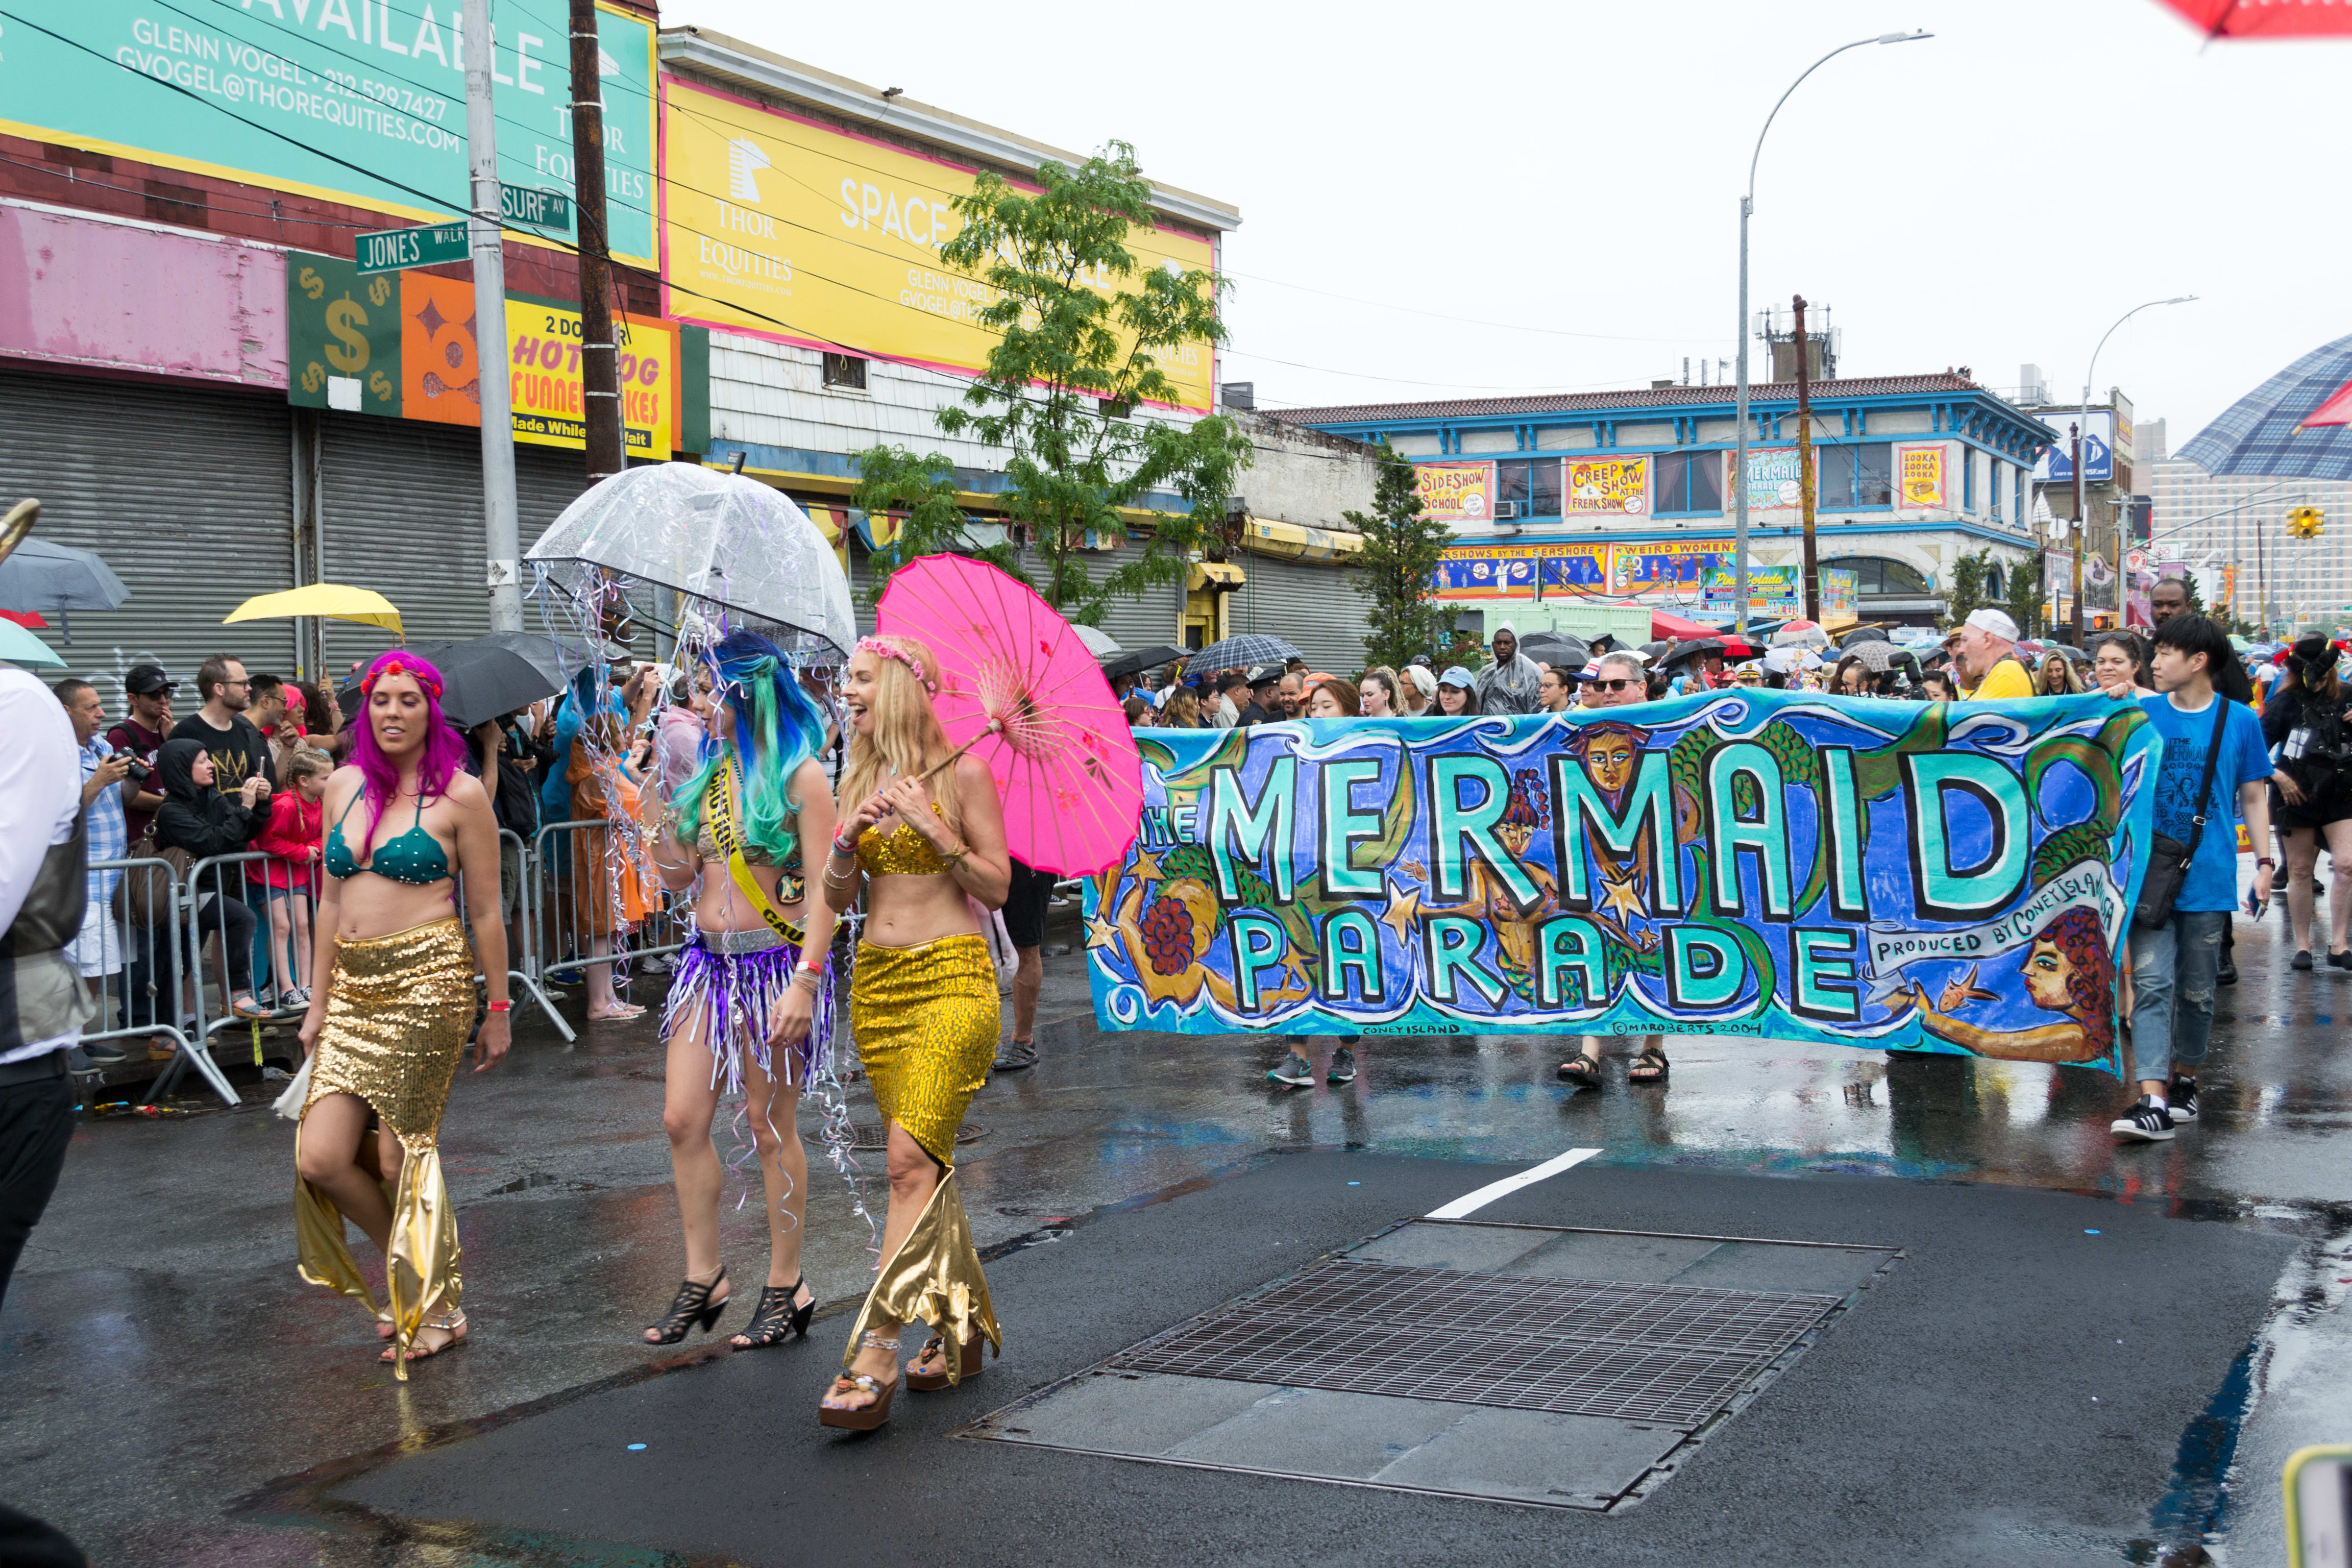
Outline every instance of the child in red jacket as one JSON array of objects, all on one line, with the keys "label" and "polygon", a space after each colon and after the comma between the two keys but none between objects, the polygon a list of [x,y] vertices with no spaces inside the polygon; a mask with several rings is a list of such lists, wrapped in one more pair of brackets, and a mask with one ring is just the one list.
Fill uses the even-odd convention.
[{"label": "child in red jacket", "polygon": [[270,920],[270,963],[278,1007],[307,1005],[311,996],[305,978],[311,958],[310,908],[318,889],[318,865],[322,852],[324,793],[333,764],[323,752],[305,748],[292,752],[287,764],[290,787],[276,794],[271,800],[269,824],[253,843],[270,858],[247,864],[249,879],[267,888]]}]

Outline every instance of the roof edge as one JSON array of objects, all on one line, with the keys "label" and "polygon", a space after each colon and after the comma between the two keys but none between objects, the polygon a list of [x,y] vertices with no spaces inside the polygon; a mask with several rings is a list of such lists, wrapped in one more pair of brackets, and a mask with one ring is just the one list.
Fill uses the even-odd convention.
[{"label": "roof edge", "polygon": [[[663,65],[684,65],[856,120],[862,120],[986,160],[1034,171],[1044,161],[1082,163],[1084,157],[903,96],[886,100],[877,89],[702,26],[681,26],[659,30],[658,50]],[[1168,216],[1223,233],[1237,229],[1242,221],[1237,206],[1155,182],[1151,184],[1153,205]]]}]

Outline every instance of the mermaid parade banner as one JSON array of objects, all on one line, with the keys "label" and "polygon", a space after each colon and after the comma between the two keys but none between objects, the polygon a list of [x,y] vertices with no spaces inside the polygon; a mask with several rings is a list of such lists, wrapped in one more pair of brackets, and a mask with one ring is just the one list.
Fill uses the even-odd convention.
[{"label": "mermaid parade banner", "polygon": [[2160,743],[2137,707],[2094,695],[1982,705],[1827,700],[1815,694],[1743,690],[1556,716],[1291,721],[1236,731],[1139,731],[1145,788],[1141,831],[1122,861],[1086,883],[1089,975],[1101,1027],[1183,1033],[1503,1034],[1538,1032],[1717,1034],[2088,1065],[2122,1075],[2115,1020],[2116,955],[2146,861]]}]

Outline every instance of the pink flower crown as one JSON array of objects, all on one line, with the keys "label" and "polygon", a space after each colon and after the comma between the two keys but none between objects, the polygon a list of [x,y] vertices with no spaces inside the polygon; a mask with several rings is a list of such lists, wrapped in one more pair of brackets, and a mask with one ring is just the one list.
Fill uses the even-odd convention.
[{"label": "pink flower crown", "polygon": [[443,686],[440,680],[422,668],[412,667],[396,658],[368,673],[361,686],[363,698],[371,698],[378,679],[383,676],[405,675],[415,679],[436,701],[443,696]]},{"label": "pink flower crown", "polygon": [[856,650],[871,653],[880,658],[894,659],[905,665],[927,692],[936,693],[938,685],[929,678],[922,663],[903,650],[877,637],[869,637],[859,639]]}]

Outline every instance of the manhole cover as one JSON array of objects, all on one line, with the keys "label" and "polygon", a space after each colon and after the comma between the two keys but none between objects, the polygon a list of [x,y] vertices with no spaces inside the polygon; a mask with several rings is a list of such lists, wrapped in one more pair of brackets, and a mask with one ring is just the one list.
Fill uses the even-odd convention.
[{"label": "manhole cover", "polygon": [[[854,1124],[852,1147],[857,1150],[880,1151],[887,1148],[887,1128],[881,1125]],[[959,1145],[970,1143],[986,1135],[988,1129],[979,1124],[966,1122],[960,1128],[956,1141]]]},{"label": "manhole cover", "polygon": [[1837,1308],[1840,1297],[1496,1275],[1335,1258],[1259,1293],[1202,1315],[1113,1357],[1115,1369],[1696,1426],[1727,1405],[1746,1384]]}]

